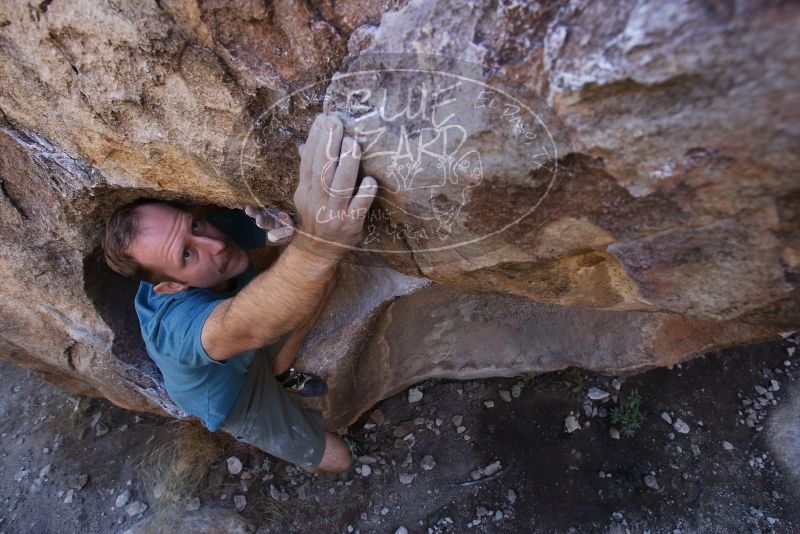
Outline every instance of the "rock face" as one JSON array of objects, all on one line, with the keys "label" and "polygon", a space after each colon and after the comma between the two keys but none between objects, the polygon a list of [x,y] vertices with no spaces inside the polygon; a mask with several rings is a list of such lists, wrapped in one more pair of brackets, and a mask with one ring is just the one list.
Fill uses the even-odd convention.
[{"label": "rock face", "polygon": [[72,391],[106,397],[124,407],[181,414],[164,393],[159,372],[145,354],[131,304],[136,285],[109,272],[100,259],[97,240],[105,219],[117,205],[142,196],[239,207],[255,203],[290,208],[299,158],[296,149],[317,112],[335,110],[364,147],[364,170],[381,181],[380,197],[370,217],[362,252],[352,254],[323,322],[306,342],[300,363],[327,376],[334,388],[323,406],[332,426],[347,424],[376,401],[424,378],[497,376],[578,366],[618,373],[676,362],[713,348],[765,339],[800,325],[800,75],[799,6],[794,3],[747,1],[736,3],[603,1],[485,3],[404,1],[220,2],[26,2],[11,0],[0,15],[0,249],[0,355]]},{"label": "rock face", "polygon": [[781,406],[769,416],[767,427],[766,442],[777,461],[783,469],[796,492],[800,492],[800,393],[797,384],[789,382],[783,396],[788,398],[786,403]]},{"label": "rock face", "polygon": [[611,312],[532,302],[515,296],[470,293],[442,285],[434,285],[392,302],[371,329],[373,333],[360,357],[340,358],[339,335],[330,335],[321,329],[308,338],[300,363],[305,368],[326,375],[331,387],[322,407],[332,427],[347,425],[376,402],[400,391],[424,378],[481,378],[518,375],[528,372],[543,372],[578,366],[597,371],[624,373],[680,362],[688,355],[762,336],[764,327],[732,322],[696,319],[660,312]]}]

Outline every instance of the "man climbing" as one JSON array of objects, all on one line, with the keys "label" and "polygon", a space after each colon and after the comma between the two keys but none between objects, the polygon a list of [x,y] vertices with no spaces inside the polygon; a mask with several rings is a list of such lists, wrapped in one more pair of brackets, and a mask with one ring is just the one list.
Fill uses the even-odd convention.
[{"label": "man climbing", "polygon": [[[343,136],[342,123],[332,115],[318,115],[301,150],[300,176],[294,199],[298,220],[295,230],[287,213],[271,219],[263,210],[248,211],[267,235],[240,212],[228,210],[203,218],[168,203],[144,200],[119,208],[109,220],[102,242],[107,263],[118,273],[140,280],[135,305],[148,353],[161,369],[168,394],[183,411],[200,418],[211,431],[221,428],[275,456],[316,471],[342,472],[351,466],[351,456],[342,438],[324,430],[320,413],[299,407],[276,381],[276,374],[285,387],[307,395],[324,394],[326,385],[320,379],[299,373],[291,367],[301,342],[318,315],[330,290],[336,267],[349,248],[360,241],[364,219],[377,191],[377,182],[368,176],[356,187],[361,152],[355,139]],[[293,233],[291,241],[262,274],[257,274],[246,251],[264,244],[265,239],[280,245]],[[336,217],[319,217],[318,213],[335,213]]]}]

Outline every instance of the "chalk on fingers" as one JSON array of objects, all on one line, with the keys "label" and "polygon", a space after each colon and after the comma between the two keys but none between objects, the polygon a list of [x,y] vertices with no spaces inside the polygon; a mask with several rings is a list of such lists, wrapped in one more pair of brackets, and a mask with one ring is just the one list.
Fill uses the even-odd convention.
[{"label": "chalk on fingers", "polygon": [[291,237],[294,232],[294,228],[290,226],[286,226],[277,229],[271,230],[267,233],[268,240],[274,243],[278,243],[287,239]]}]

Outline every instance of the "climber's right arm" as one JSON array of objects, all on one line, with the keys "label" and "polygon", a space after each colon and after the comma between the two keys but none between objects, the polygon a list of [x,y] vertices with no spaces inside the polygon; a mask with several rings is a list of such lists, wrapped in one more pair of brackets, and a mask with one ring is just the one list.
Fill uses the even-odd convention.
[{"label": "climber's right arm", "polygon": [[302,153],[299,182],[294,198],[299,220],[297,236],[270,268],[255,278],[234,297],[221,301],[210,314],[202,329],[201,340],[208,355],[215,360],[225,360],[247,351],[267,345],[298,326],[309,316],[322,297],[326,286],[334,274],[336,266],[348,250],[359,242],[365,217],[377,191],[377,184],[373,178],[366,176],[353,197],[360,161],[360,148],[354,139],[343,136],[342,124],[336,117],[322,114],[314,121]]}]

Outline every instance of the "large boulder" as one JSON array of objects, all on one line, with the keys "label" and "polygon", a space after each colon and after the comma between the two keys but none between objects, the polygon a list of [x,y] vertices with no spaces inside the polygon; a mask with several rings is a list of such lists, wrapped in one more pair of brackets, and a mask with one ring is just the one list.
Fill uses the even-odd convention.
[{"label": "large boulder", "polygon": [[290,209],[299,159],[296,149],[319,110],[336,111],[364,148],[364,172],[377,177],[382,187],[360,251],[350,255],[321,324],[305,343],[301,363],[327,377],[334,389],[322,405],[333,427],[347,424],[378,400],[424,378],[500,376],[578,366],[611,373],[674,363],[714,348],[763,340],[800,327],[800,120],[794,110],[800,109],[800,5],[749,0],[736,3],[603,1],[473,3],[464,1],[208,2],[188,0],[34,3],[10,0],[0,15],[0,260],[0,356],[27,367],[69,390],[107,398],[124,407],[182,415],[166,396],[159,373],[144,351],[131,304],[136,285],[110,272],[101,261],[97,238],[113,208],[142,195],[232,207],[257,203]]},{"label": "large boulder", "polygon": [[[340,349],[341,337],[351,334],[345,326],[319,329],[308,338],[300,362],[304,368],[326,375],[331,388],[321,403],[308,403],[323,409],[331,428],[346,426],[377,402],[423,379],[436,378],[482,378],[547,372],[575,366],[602,372],[626,374],[681,362],[690,355],[764,336],[764,327],[742,323],[691,318],[671,313],[633,311],[613,312],[534,302],[511,295],[478,294],[442,285],[434,285],[392,302],[371,328],[367,346],[349,354]],[[336,300],[328,308],[333,314]]]},{"label": "large boulder", "polygon": [[797,382],[784,381],[783,386],[782,396],[787,401],[768,415],[767,423],[766,442],[775,458],[796,494],[800,495],[800,387]]}]

